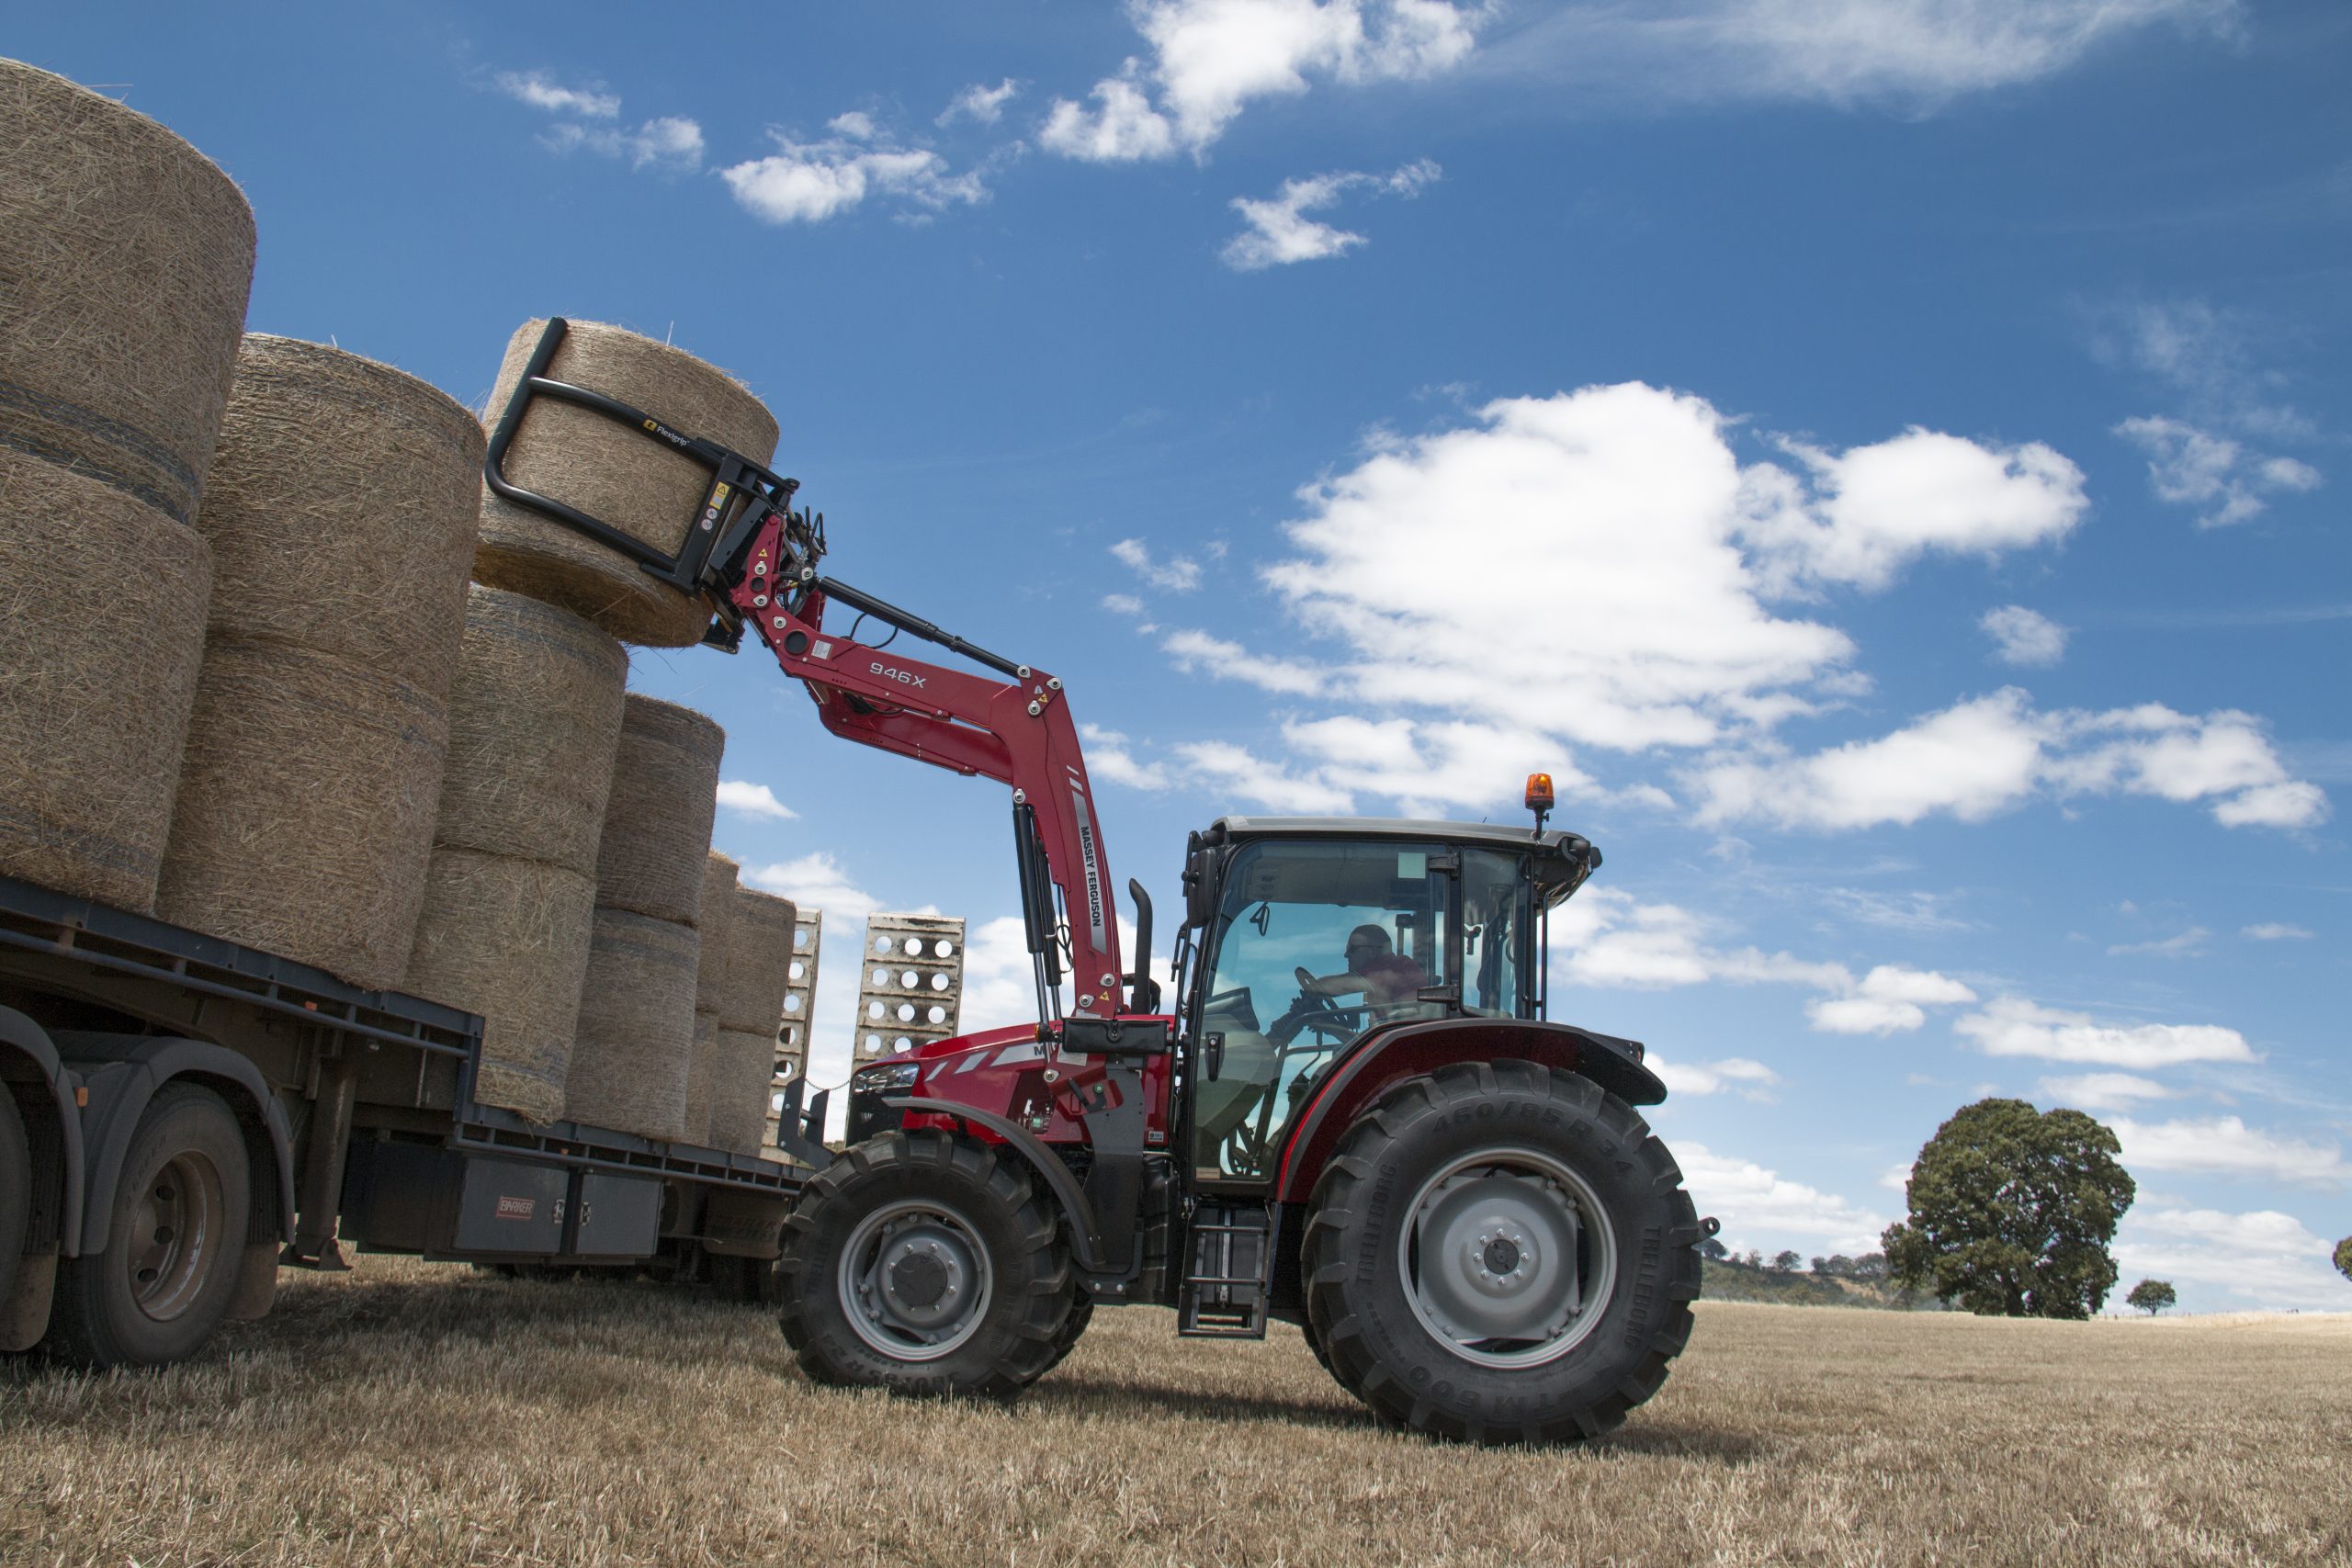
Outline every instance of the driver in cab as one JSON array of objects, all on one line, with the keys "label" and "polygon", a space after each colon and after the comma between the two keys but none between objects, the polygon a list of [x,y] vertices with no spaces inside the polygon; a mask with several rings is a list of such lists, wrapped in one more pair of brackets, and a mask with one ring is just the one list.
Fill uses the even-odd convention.
[{"label": "driver in cab", "polygon": [[1310,994],[1329,997],[1361,995],[1366,1006],[1388,1008],[1415,1001],[1418,991],[1429,982],[1419,964],[1394,951],[1386,929],[1374,922],[1354,927],[1347,941],[1344,953],[1345,973],[1309,979],[1304,984]]}]

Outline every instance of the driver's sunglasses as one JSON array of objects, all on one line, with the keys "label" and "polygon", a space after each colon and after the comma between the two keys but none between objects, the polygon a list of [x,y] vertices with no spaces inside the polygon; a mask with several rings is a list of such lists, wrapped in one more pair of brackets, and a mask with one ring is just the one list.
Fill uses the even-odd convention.
[{"label": "driver's sunglasses", "polygon": [[1351,956],[1361,953],[1385,953],[1390,950],[1386,942],[1351,942],[1346,945],[1344,951],[1347,955]]}]

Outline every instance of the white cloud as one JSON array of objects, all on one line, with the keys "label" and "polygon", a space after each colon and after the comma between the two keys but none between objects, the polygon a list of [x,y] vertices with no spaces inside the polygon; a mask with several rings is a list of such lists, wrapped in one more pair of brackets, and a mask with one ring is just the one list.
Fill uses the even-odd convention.
[{"label": "white cloud", "polygon": [[1251,100],[1305,94],[1317,77],[1358,84],[1430,77],[1456,67],[1471,51],[1488,9],[1430,0],[1136,0],[1130,14],[1151,50],[1150,63],[1133,58],[1091,90],[1094,110],[1063,98],[1055,100],[1040,138],[1049,149],[1069,156],[1097,161],[1128,161],[1205,150]]},{"label": "white cloud", "polygon": [[967,927],[964,986],[957,1028],[965,1035],[1010,1025],[1036,1022],[1037,1005],[1035,975],[1023,919],[1017,916],[1002,916]]},{"label": "white cloud", "polygon": [[790,861],[763,864],[745,864],[740,874],[741,882],[791,900],[798,907],[824,910],[837,933],[847,921],[860,919],[882,907],[878,899],[855,884],[835,856],[826,852],[819,852]]},{"label": "white cloud", "polygon": [[1888,1034],[1917,1030],[1924,1025],[1927,1016],[1919,1006],[1908,1002],[1858,996],[1809,1001],[1804,1010],[1812,1026],[1820,1032],[1843,1034]]},{"label": "white cloud", "polygon": [[1126,735],[1082,722],[1079,728],[1087,750],[1089,773],[1136,788],[1155,791],[1169,788],[1171,781],[1161,764],[1139,762],[1133,755]]},{"label": "white cloud", "polygon": [[1247,229],[1228,242],[1220,254],[1225,264],[1235,270],[1249,271],[1334,256],[1366,242],[1364,235],[1340,230],[1305,215],[1335,205],[1343,194],[1364,189],[1411,197],[1442,175],[1439,165],[1426,158],[1383,176],[1356,173],[1337,173],[1285,181],[1276,197],[1265,201],[1238,197],[1229,204],[1244,218]]},{"label": "white cloud", "polygon": [[1251,654],[1241,645],[1193,629],[1178,629],[1164,638],[1162,647],[1174,657],[1178,668],[1187,672],[1203,672],[1216,678],[1238,680],[1272,693],[1297,695],[1312,694],[1324,689],[1327,678],[1322,671],[1298,662]]},{"label": "white cloud", "polygon": [[798,814],[781,802],[768,784],[733,780],[722,780],[717,788],[717,803],[721,807],[749,816],[781,820],[797,819]]},{"label": "white cloud", "polygon": [[2215,1025],[2123,1024],[2100,1023],[2089,1015],[2043,1008],[2019,996],[1995,998],[1982,1011],[1956,1020],[1953,1030],[1989,1055],[2037,1057],[2047,1060],[2143,1070],[2197,1062],[2251,1062],[2260,1059],[2237,1031]]},{"label": "white cloud", "polygon": [[2247,522],[2265,511],[2272,496],[2311,491],[2322,483],[2320,471],[2295,458],[2256,453],[2233,438],[2210,433],[2176,418],[2151,416],[2125,420],[2114,430],[2147,455],[2150,485],[2160,501],[2201,508],[2197,523],[2199,528],[2215,528]]},{"label": "white cloud", "polygon": [[2099,312],[2100,349],[2107,357],[2123,362],[2184,396],[2197,421],[2273,440],[2310,440],[2317,432],[2311,419],[2276,399],[2285,378],[2258,367],[2253,343],[2266,334],[2256,319],[2192,299],[2138,301]]},{"label": "white cloud", "polygon": [[1703,801],[1700,818],[1714,824],[1759,816],[1793,827],[1855,829],[1945,815],[1973,822],[2014,807],[2045,790],[2059,795],[2123,793],[2185,802],[2211,800],[2213,817],[2225,826],[2308,827],[2326,818],[2329,803],[2317,786],[2290,778],[2256,717],[2226,709],[2196,718],[2156,705],[2102,712],[2038,713],[2026,692],[2007,688],[1938,713],[1878,739],[1851,742],[1802,758],[1734,757],[1711,761],[1695,770],[1690,781]]},{"label": "white cloud", "polygon": [[1987,611],[1979,622],[1980,628],[1996,641],[1996,657],[2008,665],[2045,667],[2057,664],[2063,658],[2069,635],[2068,629],[2030,609],[2017,605],[2007,605]]},{"label": "white cloud", "polygon": [[955,96],[933,122],[944,129],[960,116],[983,125],[995,125],[1001,118],[1004,106],[1020,93],[1020,85],[1013,78],[1006,77],[995,88],[975,84],[967,86]]},{"label": "white cloud", "polygon": [[1319,815],[1349,812],[1353,805],[1348,794],[1317,779],[1292,774],[1278,763],[1261,760],[1243,747],[1220,740],[1181,743],[1172,749],[1192,776],[1216,786],[1228,796],[1259,805],[1274,813]]},{"label": "white cloud", "polygon": [[2249,1127],[2238,1117],[2233,1116],[2143,1123],[2118,1116],[2110,1123],[2121,1145],[2121,1158],[2127,1168],[2185,1174],[2254,1178],[2337,1191],[2352,1181],[2352,1169],[2337,1145],[2310,1143]]},{"label": "white cloud", "polygon": [[2241,934],[2247,939],[2258,941],[2311,940],[2315,933],[2301,926],[2279,922],[2265,922],[2244,928]]},{"label": "white cloud", "polygon": [[2154,1080],[2122,1072],[2096,1072],[2078,1075],[2045,1077],[2039,1081],[2041,1093],[2061,1104],[2095,1111],[2126,1109],[2140,1101],[2177,1098],[2179,1093]]},{"label": "white cloud", "polygon": [[987,201],[989,193],[980,170],[952,175],[946,159],[928,149],[900,145],[861,110],[836,116],[828,128],[835,133],[822,141],[800,142],[777,130],[769,133],[778,151],[767,156],[734,164],[718,171],[738,202],[755,216],[771,223],[820,222],[860,206],[872,193],[890,197],[906,209],[927,212]]},{"label": "white cloud", "polygon": [[1645,1065],[1659,1077],[1671,1095],[1709,1095],[1743,1084],[1756,1087],[1740,1091],[1748,1099],[1770,1100],[1765,1090],[1782,1082],[1779,1076],[1765,1065],[1749,1058],[1731,1057],[1706,1064],[1685,1065],[1671,1061],[1654,1050],[1645,1057]]},{"label": "white cloud", "polygon": [[1122,593],[1110,593],[1102,596],[1101,603],[1103,608],[1123,615],[1142,615],[1147,608],[1141,600],[1132,595]]},{"label": "white cloud", "polygon": [[2228,1213],[2215,1210],[2170,1208],[2132,1211],[2123,1221],[2113,1250],[2125,1278],[2145,1277],[2211,1286],[2263,1307],[2352,1311],[2352,1284],[2335,1272],[2328,1261],[2332,1244],[2290,1215],[2275,1211]]},{"label": "white cloud", "polygon": [[1396,718],[1375,721],[1351,715],[1283,724],[1284,739],[1301,755],[1317,760],[1317,776],[1340,788],[1394,799],[1406,817],[1442,817],[1453,808],[1470,809],[1521,804],[1528,773],[1549,772],[1560,797],[1597,793],[1597,786],[1571,764],[1557,742],[1537,732],[1466,721],[1432,723]]},{"label": "white cloud", "polygon": [[2107,951],[2109,955],[2147,955],[2164,957],[2200,956],[2211,932],[2203,927],[2192,927],[2173,936],[2133,943],[2110,945]]},{"label": "white cloud", "polygon": [[601,84],[581,87],[563,86],[542,70],[519,73],[503,72],[494,78],[499,90],[527,106],[552,113],[608,119],[618,115],[621,97],[604,89]]},{"label": "white cloud", "polygon": [[1888,1218],[1835,1195],[1790,1179],[1754,1162],[1718,1155],[1701,1144],[1679,1144],[1674,1153],[1698,1211],[1720,1218],[1725,1236],[1749,1247],[1791,1236],[1818,1238],[1834,1250],[1859,1253],[1876,1249]]},{"label": "white cloud", "polygon": [[1978,997],[1969,986],[1933,971],[1919,971],[1898,965],[1881,964],[1867,973],[1859,986],[1860,994],[1870,998],[1928,1005],[1955,1005],[1976,1002]]},{"label": "white cloud", "polygon": [[628,161],[634,169],[657,168],[674,173],[693,172],[700,167],[707,145],[699,124],[691,118],[666,117],[646,121],[634,130],[567,123],[551,128],[540,140],[557,152],[586,151],[606,157]]},{"label": "white cloud", "polygon": [[1141,538],[1120,539],[1110,547],[1110,553],[1152,586],[1172,592],[1189,592],[1200,586],[1202,569],[1197,561],[1184,556],[1175,556],[1165,561],[1156,560]]},{"label": "white cloud", "polygon": [[1659,0],[1640,6],[1587,4],[1566,6],[1512,38],[1509,57],[1521,70],[1565,79],[1563,85],[1615,90],[1645,100],[1785,97],[1849,105],[1884,102],[1917,109],[1933,108],[1959,96],[2041,79],[2071,67],[2102,45],[2163,22],[2189,32],[2229,33],[2240,11],[2235,0]]},{"label": "white cloud", "polygon": [[1891,583],[1899,570],[1928,552],[1986,556],[2061,539],[2088,508],[2081,471],[2071,461],[2041,442],[2003,448],[1914,427],[1900,436],[1838,454],[1791,440],[1780,445],[1807,470],[1805,479],[1767,463],[1744,473],[1744,535],[1758,550],[1776,586],[1834,581],[1875,591]]}]

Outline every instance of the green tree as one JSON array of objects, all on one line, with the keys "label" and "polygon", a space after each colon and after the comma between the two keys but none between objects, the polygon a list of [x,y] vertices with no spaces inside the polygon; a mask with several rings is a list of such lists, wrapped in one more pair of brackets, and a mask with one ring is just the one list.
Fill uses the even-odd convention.
[{"label": "green tree", "polygon": [[1773,1258],[1771,1268],[1780,1272],[1792,1272],[1801,1268],[1804,1260],[1798,1253],[1792,1249],[1783,1249]]},{"label": "green tree", "polygon": [[2337,1269],[2348,1280],[2352,1280],[2352,1236],[2346,1236],[2336,1244],[2333,1255],[2333,1260]]},{"label": "green tree", "polygon": [[1728,1248],[1715,1237],[1707,1237],[1700,1243],[1699,1249],[1702,1257],[1711,1260],[1721,1261],[1728,1256]]},{"label": "green tree", "polygon": [[2152,1316],[2177,1304],[2177,1292],[2170,1281],[2144,1279],[2133,1287],[2125,1298],[2127,1305],[2145,1311]]},{"label": "green tree", "polygon": [[1891,1279],[1980,1314],[2086,1319],[2099,1308],[2118,1277],[2108,1246],[2136,1187],[2116,1159],[2120,1145],[2112,1131],[2083,1112],[2063,1109],[2041,1112],[2021,1100],[1986,1099],[1957,1111],[1923,1147],[1907,1183],[1908,1221],[1889,1227],[1883,1236]]}]

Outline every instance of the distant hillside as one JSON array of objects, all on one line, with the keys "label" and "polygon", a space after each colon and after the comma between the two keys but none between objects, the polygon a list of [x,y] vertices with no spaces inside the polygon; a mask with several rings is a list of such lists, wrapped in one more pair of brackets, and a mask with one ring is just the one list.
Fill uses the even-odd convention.
[{"label": "distant hillside", "polygon": [[1702,1299],[1901,1311],[1942,1311],[1934,1298],[1915,1299],[1883,1281],[1826,1278],[1804,1272],[1784,1271],[1728,1260],[1702,1259]]}]

